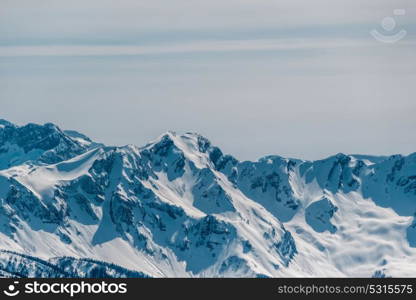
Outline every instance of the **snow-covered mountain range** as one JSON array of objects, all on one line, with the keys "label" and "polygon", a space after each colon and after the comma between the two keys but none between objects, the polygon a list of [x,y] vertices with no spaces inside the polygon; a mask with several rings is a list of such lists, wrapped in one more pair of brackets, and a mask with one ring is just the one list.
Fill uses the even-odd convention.
[{"label": "snow-covered mountain range", "polygon": [[143,147],[132,146],[110,147],[94,142],[82,134],[72,131],[63,131],[53,124],[20,126],[0,120],[0,276],[45,277],[249,277],[313,276],[326,277],[416,276],[416,154],[382,157],[338,154],[319,161],[308,161],[269,155],[255,162],[238,160],[224,153],[202,136],[192,133],[180,135],[169,132]]}]

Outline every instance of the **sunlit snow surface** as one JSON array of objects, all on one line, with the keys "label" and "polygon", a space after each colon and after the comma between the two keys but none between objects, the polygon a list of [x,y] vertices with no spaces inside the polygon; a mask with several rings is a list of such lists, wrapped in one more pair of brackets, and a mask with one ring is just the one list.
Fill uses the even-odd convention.
[{"label": "sunlit snow surface", "polygon": [[[93,277],[97,268],[109,276],[194,277],[269,277],[292,276],[333,277],[416,276],[416,226],[413,217],[416,211],[416,155],[383,157],[338,154],[323,160],[313,162],[269,156],[254,162],[240,162],[210,144],[207,139],[192,133],[181,135],[169,132],[145,146],[108,147],[95,143],[82,134],[71,131],[63,131],[51,124],[19,127],[6,121],[0,121],[0,249],[13,251],[0,253],[0,275],[8,276],[26,264],[28,276],[58,277],[73,271],[78,276]],[[103,263],[113,263],[136,273],[112,266]],[[28,146],[18,137],[22,135],[27,136]]]}]

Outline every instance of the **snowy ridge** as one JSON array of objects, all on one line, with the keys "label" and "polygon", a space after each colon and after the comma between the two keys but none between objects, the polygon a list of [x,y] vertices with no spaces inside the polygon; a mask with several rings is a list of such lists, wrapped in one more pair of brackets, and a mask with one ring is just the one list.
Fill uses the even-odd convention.
[{"label": "snowy ridge", "polygon": [[148,278],[149,276],[140,272],[133,271],[111,264],[90,259],[78,259],[70,257],[58,257],[45,261],[38,258],[9,251],[0,250],[0,272],[4,273],[3,277],[42,278]]},{"label": "snowy ridge", "polygon": [[60,130],[55,124],[48,123],[43,126],[31,123],[24,126],[18,126],[0,118],[0,170],[5,169],[28,162],[51,163],[56,163],[76,156],[84,152],[84,151],[101,145],[93,142],[86,137],[73,131],[65,133]]},{"label": "snowy ridge", "polygon": [[[195,277],[363,276],[414,276],[416,252],[416,223],[413,219],[416,212],[416,155],[383,157],[338,154],[323,160],[313,162],[272,156],[265,157],[256,162],[241,162],[212,145],[206,138],[194,133],[179,135],[170,131],[145,146],[106,147],[77,132],[61,130],[53,124],[39,125],[31,124],[20,127],[3,120],[0,126],[0,248],[15,252],[3,252],[0,262],[16,261],[16,257],[30,256],[64,269],[58,274],[44,270],[44,264],[32,263],[28,275],[40,274],[46,277],[62,276],[66,272],[82,277],[105,276]],[[113,269],[95,273],[97,261],[114,264]],[[19,272],[19,263],[14,270],[0,268],[4,276]],[[114,265],[139,273],[118,272]]]}]

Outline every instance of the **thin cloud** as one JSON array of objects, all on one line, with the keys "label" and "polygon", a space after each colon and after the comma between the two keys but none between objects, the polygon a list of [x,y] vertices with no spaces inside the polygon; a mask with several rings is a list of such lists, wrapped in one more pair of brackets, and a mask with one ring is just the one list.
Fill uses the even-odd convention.
[{"label": "thin cloud", "polygon": [[[149,45],[142,46],[130,45],[62,45],[40,46],[0,46],[0,57],[26,56],[108,56],[131,55],[165,54],[207,52],[271,51],[306,49],[324,49],[354,47],[362,47],[375,46],[376,44],[371,38],[358,40],[356,39],[278,39],[244,40],[197,41],[179,44]],[[412,41],[402,42],[406,45],[415,45]]]}]

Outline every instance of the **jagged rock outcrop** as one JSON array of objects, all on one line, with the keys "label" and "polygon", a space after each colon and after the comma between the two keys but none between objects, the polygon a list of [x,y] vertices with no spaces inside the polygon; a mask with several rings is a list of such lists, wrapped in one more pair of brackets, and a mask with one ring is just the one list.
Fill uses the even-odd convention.
[{"label": "jagged rock outcrop", "polygon": [[[416,256],[414,214],[416,210],[416,154],[405,156],[377,157],[340,154],[315,162],[271,156],[264,157],[255,162],[241,162],[212,145],[206,138],[194,133],[179,135],[169,132],[145,146],[108,147],[94,142],[80,133],[62,130],[52,124],[18,126],[3,120],[0,124],[0,248],[20,253],[2,252],[1,276],[9,277],[18,276],[65,277],[71,274],[81,277],[199,276],[205,277],[342,276],[372,276],[381,264],[388,274],[406,276],[413,274],[410,268]],[[398,270],[393,262],[408,262],[410,270]]]}]

